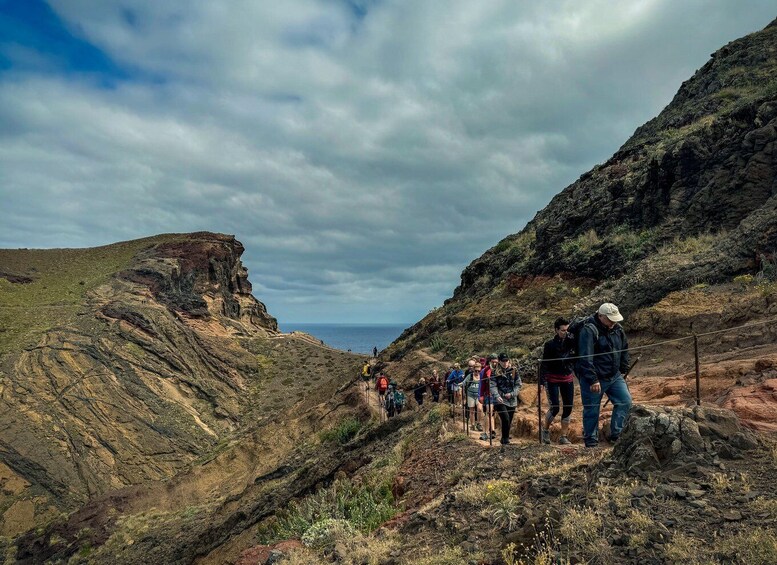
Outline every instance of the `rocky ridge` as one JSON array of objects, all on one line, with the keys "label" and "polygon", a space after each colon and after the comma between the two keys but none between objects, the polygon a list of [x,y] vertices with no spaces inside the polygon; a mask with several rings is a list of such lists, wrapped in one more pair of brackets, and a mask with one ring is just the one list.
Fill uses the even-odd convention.
[{"label": "rocky ridge", "polygon": [[[161,236],[89,250],[0,251],[0,264],[31,281],[10,281],[1,287],[0,302],[20,320],[9,319],[3,338],[8,350],[0,360],[0,429],[0,480],[4,486],[0,500],[0,533],[9,537],[76,508],[109,491],[169,479],[217,450],[247,426],[269,420],[281,399],[278,392],[287,386],[277,361],[293,370],[303,363],[333,367],[356,362],[356,356],[340,355],[301,339],[281,336],[275,320],[251,294],[251,285],[240,259],[244,247],[232,236],[198,233]],[[314,376],[300,380],[298,394],[303,395]],[[47,294],[54,288],[61,296],[71,296],[69,304]],[[103,271],[92,280],[86,276],[96,265]]]},{"label": "rocky ridge", "polygon": [[[454,352],[488,349],[510,342],[530,351],[539,343],[556,314],[586,313],[596,304],[606,299],[618,303],[629,319],[656,306],[669,295],[701,285],[716,296],[730,296],[733,276],[757,274],[766,282],[776,279],[775,254],[777,247],[777,159],[775,153],[777,134],[777,26],[773,22],[766,29],[734,41],[713,54],[711,60],[684,83],[670,104],[657,117],[641,127],[606,163],[595,167],[557,195],[521,232],[509,236],[474,261],[461,273],[461,281],[450,300],[403,333],[387,353],[394,361],[434,341]],[[775,301],[775,288],[763,286],[760,293],[767,298],[767,310]],[[727,320],[705,320],[717,327],[727,327]]]}]

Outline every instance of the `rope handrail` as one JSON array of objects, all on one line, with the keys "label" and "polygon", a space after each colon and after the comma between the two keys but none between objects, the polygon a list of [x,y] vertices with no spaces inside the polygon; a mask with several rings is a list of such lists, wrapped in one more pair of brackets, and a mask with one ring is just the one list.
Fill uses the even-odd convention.
[{"label": "rope handrail", "polygon": [[764,325],[777,321],[775,318],[758,322],[745,324],[729,328],[702,333],[698,333],[660,341],[654,343],[601,353],[593,353],[589,355],[582,355],[552,358],[545,359],[541,358],[536,360],[543,362],[572,360],[595,357],[617,353],[637,351],[652,348],[670,343],[674,343],[678,342],[706,336],[729,332],[742,329]]}]

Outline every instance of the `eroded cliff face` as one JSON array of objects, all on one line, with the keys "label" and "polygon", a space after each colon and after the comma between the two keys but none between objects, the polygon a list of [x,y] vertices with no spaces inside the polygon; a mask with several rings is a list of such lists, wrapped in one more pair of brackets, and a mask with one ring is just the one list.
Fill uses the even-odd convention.
[{"label": "eroded cliff face", "polygon": [[[450,300],[405,332],[387,352],[396,361],[415,349],[432,345],[453,352],[482,351],[508,344],[527,353],[547,336],[554,317],[585,314],[604,300],[618,303],[628,318],[652,308],[670,294],[704,285],[713,302],[739,288],[730,286],[733,277],[744,273],[774,278],[777,243],[777,43],[777,26],[773,22],[768,28],[723,46],[691,79],[684,83],[671,103],[657,117],[638,129],[612,158],[588,172],[556,196],[521,232],[509,236],[470,264],[461,274],[461,283]],[[772,287],[763,287],[759,294],[767,299],[765,308],[751,318],[767,317],[777,297]],[[724,327],[732,320],[715,320],[712,327]],[[689,319],[673,331],[688,331]]]},{"label": "eroded cliff face", "polygon": [[[0,480],[5,484],[0,498],[0,534],[12,536],[62,511],[72,510],[92,497],[113,489],[167,478],[205,454],[246,423],[258,420],[268,399],[257,395],[267,375],[273,336],[277,336],[277,323],[254,297],[240,258],[244,248],[233,236],[199,233],[165,236],[105,247],[101,257],[107,262],[121,247],[124,259],[119,270],[96,281],[78,281],[75,288],[88,287],[71,308],[53,303],[32,303],[15,309],[16,317],[31,316],[39,310],[58,314],[25,336],[26,346],[19,352],[11,335],[6,341],[8,351],[2,357],[2,387],[0,391]],[[77,262],[78,251],[4,251],[1,258],[23,272],[30,282],[8,282],[2,289],[5,304],[64,278],[68,267],[50,258],[65,256]],[[10,333],[24,331],[9,324]]]}]

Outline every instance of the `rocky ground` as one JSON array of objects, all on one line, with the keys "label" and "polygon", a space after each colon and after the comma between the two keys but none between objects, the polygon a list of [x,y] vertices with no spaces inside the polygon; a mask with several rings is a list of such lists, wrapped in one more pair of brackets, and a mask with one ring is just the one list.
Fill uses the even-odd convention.
[{"label": "rocky ground", "polygon": [[[447,406],[433,405],[403,416],[398,442],[385,445],[386,451],[396,454],[396,445],[402,447],[401,462],[389,468],[398,514],[370,535],[361,539],[361,551],[357,551],[334,529],[325,548],[287,542],[281,546],[261,546],[245,551],[237,562],[246,565],[271,562],[310,563],[331,561],[346,563],[667,563],[772,563],[777,556],[777,497],[771,483],[777,464],[777,450],[772,440],[744,428],[733,413],[712,406],[684,409],[635,406],[622,439],[614,448],[587,450],[581,446],[544,446],[529,438],[516,438],[504,449],[487,447],[465,436],[457,419],[450,418]],[[364,480],[369,465],[351,475],[354,481]]]}]

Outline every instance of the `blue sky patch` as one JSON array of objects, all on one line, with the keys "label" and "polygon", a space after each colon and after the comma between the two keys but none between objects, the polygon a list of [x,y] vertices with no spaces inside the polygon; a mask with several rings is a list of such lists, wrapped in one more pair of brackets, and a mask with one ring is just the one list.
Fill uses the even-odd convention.
[{"label": "blue sky patch", "polygon": [[110,56],[85,39],[74,34],[48,4],[40,0],[0,0],[0,72],[9,71],[61,73],[66,75],[83,74],[96,75],[100,84],[109,87],[122,80],[129,78],[130,73],[112,60]]}]

